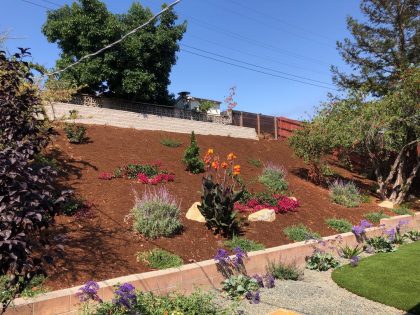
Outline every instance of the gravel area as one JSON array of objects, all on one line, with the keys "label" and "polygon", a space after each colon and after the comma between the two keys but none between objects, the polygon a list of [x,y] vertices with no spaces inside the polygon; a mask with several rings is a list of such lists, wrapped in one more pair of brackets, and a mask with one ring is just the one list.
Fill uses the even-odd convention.
[{"label": "gravel area", "polygon": [[267,314],[281,308],[292,310],[300,314],[318,314],[322,315],[331,314],[370,314],[379,314],[383,315],[388,314],[406,314],[403,311],[360,297],[341,288],[336,285],[331,278],[331,271],[325,272],[321,272],[306,270],[302,281],[276,281],[275,289],[261,289],[261,301],[258,305],[251,304],[247,301],[242,301],[238,309],[239,314],[247,314],[251,315]]}]

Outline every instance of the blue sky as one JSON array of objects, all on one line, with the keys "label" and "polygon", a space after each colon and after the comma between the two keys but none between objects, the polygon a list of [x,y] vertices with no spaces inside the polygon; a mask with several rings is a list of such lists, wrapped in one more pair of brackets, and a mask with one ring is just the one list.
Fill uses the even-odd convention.
[{"label": "blue sky", "polygon": [[[222,101],[232,85],[237,87],[237,109],[247,111],[299,119],[308,118],[314,107],[326,98],[326,93],[335,91],[285,79],[278,76],[333,88],[329,69],[331,64],[347,69],[335,48],[336,40],[349,36],[345,20],[348,15],[360,18],[359,1],[314,0],[268,0],[262,1],[240,0],[183,0],[176,7],[180,20],[187,20],[188,28],[181,45],[177,63],[172,69],[170,91],[175,94],[186,89],[194,96]],[[0,31],[11,30],[11,36],[20,38],[9,40],[6,46],[11,53],[18,47],[31,47],[33,60],[49,67],[54,67],[59,51],[55,44],[48,43],[40,29],[46,18],[46,9],[20,0],[0,0]],[[104,0],[111,12],[120,13],[125,12],[133,1],[129,0]],[[41,6],[56,8],[60,5],[73,2],[69,0],[28,0]],[[272,76],[240,68],[192,54],[185,50],[259,71],[271,73]],[[149,0],[140,2],[157,12],[164,1]],[[227,59],[209,54],[204,51],[231,58]],[[249,64],[239,63],[231,59],[239,60]]]}]

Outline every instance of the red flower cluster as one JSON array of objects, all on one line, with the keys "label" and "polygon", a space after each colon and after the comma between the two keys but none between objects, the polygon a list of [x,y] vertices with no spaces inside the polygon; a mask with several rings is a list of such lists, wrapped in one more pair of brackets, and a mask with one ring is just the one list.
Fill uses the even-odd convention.
[{"label": "red flower cluster", "polygon": [[163,174],[165,173],[159,174],[151,178],[147,177],[148,176],[142,173],[139,173],[138,176],[138,181],[144,184],[149,184],[156,185],[162,182],[173,182],[174,180],[174,174]]},{"label": "red flower cluster", "polygon": [[298,201],[288,197],[279,195],[272,196],[277,200],[277,204],[273,205],[262,203],[256,198],[250,199],[246,204],[242,204],[237,202],[234,206],[234,209],[240,212],[255,212],[264,209],[273,209],[277,213],[284,213],[294,211],[299,205]]},{"label": "red flower cluster", "polygon": [[104,172],[100,173],[100,174],[98,178],[104,180],[111,180],[113,178],[113,174],[109,172]]}]

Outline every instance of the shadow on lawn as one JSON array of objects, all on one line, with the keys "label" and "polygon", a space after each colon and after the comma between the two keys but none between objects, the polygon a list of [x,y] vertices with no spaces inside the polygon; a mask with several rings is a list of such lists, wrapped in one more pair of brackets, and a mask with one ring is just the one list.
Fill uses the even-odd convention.
[{"label": "shadow on lawn", "polygon": [[407,313],[406,314],[420,315],[420,303],[418,303],[418,304],[413,307],[414,308],[409,309]]}]

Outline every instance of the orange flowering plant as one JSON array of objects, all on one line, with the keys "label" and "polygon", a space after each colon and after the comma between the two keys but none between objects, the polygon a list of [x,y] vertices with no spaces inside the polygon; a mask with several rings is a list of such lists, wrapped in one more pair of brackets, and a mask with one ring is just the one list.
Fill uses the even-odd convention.
[{"label": "orange flowering plant", "polygon": [[205,218],[207,227],[212,230],[216,234],[220,234],[230,237],[239,229],[239,222],[236,211],[234,211],[234,203],[240,199],[243,193],[243,187],[239,181],[238,176],[241,172],[241,166],[235,163],[236,156],[233,152],[227,155],[226,161],[221,161],[220,157],[214,153],[214,149],[209,149],[204,157],[205,169],[206,173],[203,179],[202,186],[203,190],[201,199],[202,199],[201,205],[197,207]]}]

